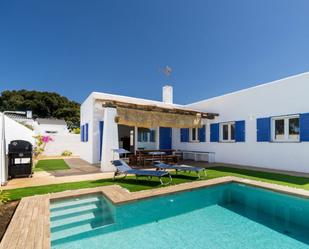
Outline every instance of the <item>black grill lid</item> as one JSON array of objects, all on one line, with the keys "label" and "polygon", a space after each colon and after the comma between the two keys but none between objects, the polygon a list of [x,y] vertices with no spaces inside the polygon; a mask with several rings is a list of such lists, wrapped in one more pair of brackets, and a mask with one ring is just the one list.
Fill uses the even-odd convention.
[{"label": "black grill lid", "polygon": [[32,144],[27,141],[21,140],[13,140],[9,145],[9,153],[24,152],[32,152]]}]

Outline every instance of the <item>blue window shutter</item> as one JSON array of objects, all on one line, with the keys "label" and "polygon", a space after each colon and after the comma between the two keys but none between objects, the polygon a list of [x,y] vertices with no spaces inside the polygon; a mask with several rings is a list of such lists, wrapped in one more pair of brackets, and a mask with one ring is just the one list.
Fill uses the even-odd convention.
[{"label": "blue window shutter", "polygon": [[267,142],[271,141],[271,118],[269,117],[267,118],[258,118],[257,121],[257,142]]},{"label": "blue window shutter", "polygon": [[202,127],[198,129],[198,136],[199,142],[205,142],[206,140],[206,127],[204,124]]},{"label": "blue window shutter", "polygon": [[235,131],[236,129],[235,137],[235,141],[238,142],[245,142],[245,122],[244,120],[242,121],[236,121],[235,124]]},{"label": "blue window shutter", "polygon": [[219,142],[219,123],[214,123],[210,125],[210,141],[213,142]]},{"label": "blue window shutter", "polygon": [[309,139],[309,113],[303,113],[305,114],[300,114],[300,141],[307,141],[308,143]]},{"label": "blue window shutter", "polygon": [[155,130],[151,130],[150,133],[150,142],[155,142]]},{"label": "blue window shutter", "polygon": [[85,142],[88,142],[88,138],[89,126],[87,122],[85,125]]},{"label": "blue window shutter", "polygon": [[84,136],[83,125],[81,125],[80,128],[80,138],[81,142],[83,142]]},{"label": "blue window shutter", "polygon": [[159,130],[159,137],[160,139],[159,144],[159,148],[162,149],[171,149],[172,147],[172,128],[168,127],[160,127]]},{"label": "blue window shutter", "polygon": [[183,142],[189,142],[189,128],[181,128],[180,131],[180,141]]},{"label": "blue window shutter", "polygon": [[99,124],[99,133],[100,139],[99,137],[100,145],[99,143],[100,152],[99,150],[100,159],[101,161],[102,157],[102,153],[103,139],[104,123],[104,121],[100,121]]}]

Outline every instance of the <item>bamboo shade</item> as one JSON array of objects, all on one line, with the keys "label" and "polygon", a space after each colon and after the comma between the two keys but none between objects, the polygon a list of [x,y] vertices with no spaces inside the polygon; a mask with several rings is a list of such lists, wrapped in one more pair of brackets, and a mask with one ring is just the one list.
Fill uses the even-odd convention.
[{"label": "bamboo shade", "polygon": [[134,109],[117,107],[117,111],[118,115],[116,119],[116,123],[124,125],[133,126],[148,128],[159,127],[186,128],[190,128],[201,127],[201,115],[197,114],[198,115],[188,115],[169,113],[160,112],[152,111],[147,111]]}]

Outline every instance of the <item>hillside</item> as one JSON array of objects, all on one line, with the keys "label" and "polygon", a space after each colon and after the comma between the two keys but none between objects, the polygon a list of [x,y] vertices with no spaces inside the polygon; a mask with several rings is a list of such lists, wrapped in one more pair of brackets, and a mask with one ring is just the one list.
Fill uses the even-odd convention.
[{"label": "hillside", "polygon": [[80,104],[65,97],[57,93],[51,92],[30,91],[26,90],[20,90],[16,91],[15,90],[11,91],[3,91],[0,96],[0,111],[10,110],[11,111],[21,111],[32,110],[34,117],[46,118],[50,118],[65,119],[69,126],[70,127],[78,127],[80,118]]}]

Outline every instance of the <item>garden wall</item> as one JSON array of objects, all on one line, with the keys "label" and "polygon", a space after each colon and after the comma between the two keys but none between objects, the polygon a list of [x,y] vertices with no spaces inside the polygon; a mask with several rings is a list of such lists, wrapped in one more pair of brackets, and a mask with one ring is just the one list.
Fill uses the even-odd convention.
[{"label": "garden wall", "polygon": [[43,154],[45,156],[57,156],[61,155],[63,151],[67,150],[73,153],[71,155],[80,156],[82,149],[82,144],[80,140],[80,135],[78,134],[67,134],[65,135],[52,135],[53,141],[46,144],[45,150]]}]

